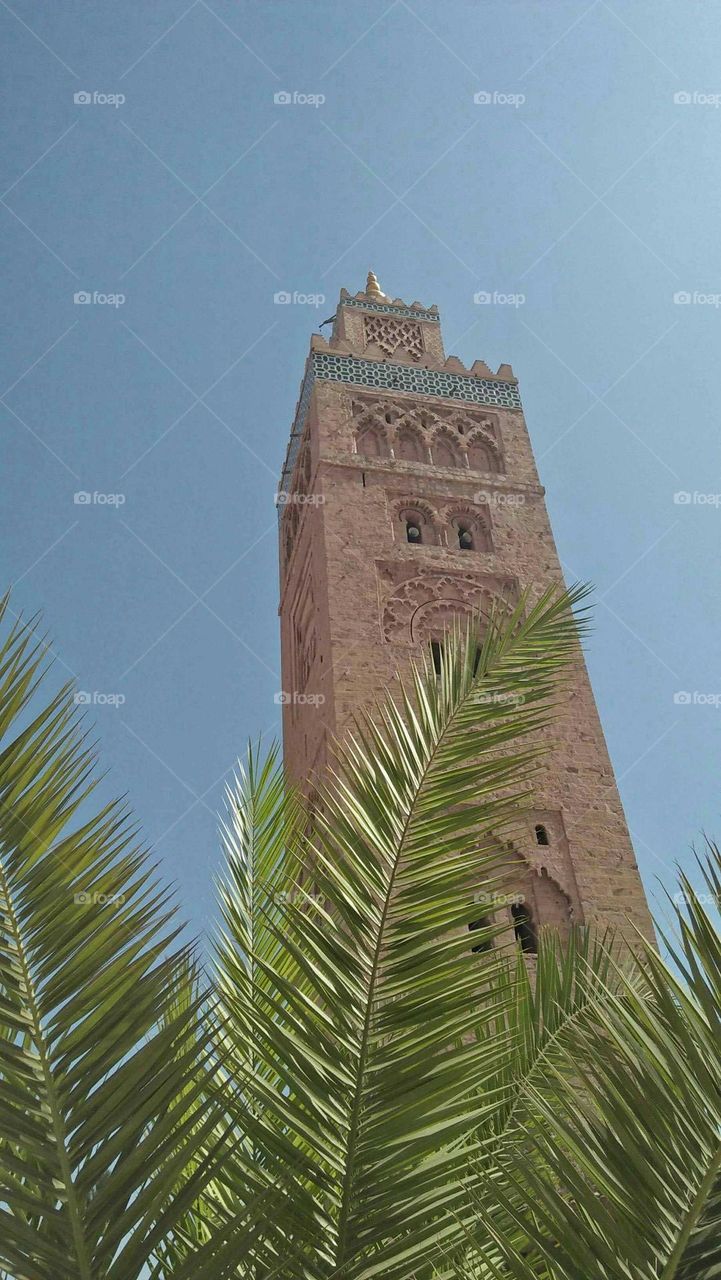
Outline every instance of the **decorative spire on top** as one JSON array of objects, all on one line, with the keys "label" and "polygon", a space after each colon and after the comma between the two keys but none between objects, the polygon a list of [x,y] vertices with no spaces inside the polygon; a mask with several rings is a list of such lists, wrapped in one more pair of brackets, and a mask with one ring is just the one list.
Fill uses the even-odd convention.
[{"label": "decorative spire on top", "polygon": [[380,288],[376,275],[373,271],[369,271],[367,279],[366,290],[366,296],[373,299],[383,301],[386,297]]}]

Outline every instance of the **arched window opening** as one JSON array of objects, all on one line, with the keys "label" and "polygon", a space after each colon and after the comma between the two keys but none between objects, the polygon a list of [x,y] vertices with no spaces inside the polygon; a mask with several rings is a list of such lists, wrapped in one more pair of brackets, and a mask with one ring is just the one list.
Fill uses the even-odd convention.
[{"label": "arched window opening", "polygon": [[459,524],[457,530],[459,548],[462,550],[474,550],[474,539],[471,530],[463,524]]},{"label": "arched window opening", "polygon": [[421,524],[411,516],[405,520],[406,536],[408,542],[415,545],[420,545],[423,541]]},{"label": "arched window opening", "polygon": [[[484,916],[470,923],[468,926],[469,931],[473,932],[482,929],[487,929],[491,927],[492,922],[489,918]],[[491,950],[493,944],[491,939],[487,937],[481,940],[475,945],[470,948],[473,953],[484,953]]]},{"label": "arched window opening", "polygon": [[511,904],[511,913],[515,937],[524,953],[535,954],[537,950],[537,938],[530,911],[525,901]]},{"label": "arched window opening", "polygon": [[443,650],[443,646],[441,642],[437,640],[431,640],[431,652],[433,667],[436,675],[440,676],[442,670]]},{"label": "arched window opening", "polygon": [[482,651],[481,647],[477,646],[475,650],[474,656],[473,667],[473,672],[474,678],[477,674],[480,662]]},{"label": "arched window opening", "polygon": [[545,847],[549,846],[550,843],[547,831],[544,825],[538,823],[535,827],[535,836],[537,845]]}]

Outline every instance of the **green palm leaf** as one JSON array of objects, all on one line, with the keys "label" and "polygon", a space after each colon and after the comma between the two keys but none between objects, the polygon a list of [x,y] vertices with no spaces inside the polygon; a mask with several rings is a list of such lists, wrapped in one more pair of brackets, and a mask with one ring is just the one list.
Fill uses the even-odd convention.
[{"label": "green palm leaf", "polygon": [[[666,939],[670,960],[664,961],[647,942],[639,941],[638,971],[644,985],[618,974],[620,986],[583,1026],[572,1028],[563,1045],[563,1060],[558,1060],[553,1101],[536,1089],[533,1100],[542,1122],[533,1132],[531,1143],[519,1141],[496,1167],[493,1188],[481,1210],[480,1240],[490,1232],[503,1258],[503,1267],[493,1274],[527,1280],[540,1275],[566,1280],[582,1275],[590,1280],[712,1280],[721,1275],[721,938],[708,912],[683,876],[680,882],[688,910],[678,912],[678,937]],[[712,845],[703,869],[710,897],[721,902],[721,857]]]},{"label": "green palm leaf", "polygon": [[185,1186],[182,1169],[193,1164],[193,1153],[213,1133],[217,1118],[208,1103],[206,1049],[197,1033],[197,1002],[177,1001],[188,953],[173,945],[178,929],[167,894],[159,889],[125,810],[116,803],[89,813],[93,759],[82,732],[70,688],[64,688],[36,712],[34,696],[45,672],[45,650],[30,628],[20,623],[7,630],[0,646],[0,1178],[0,1265],[17,1280],[130,1280],[141,1275],[155,1244],[169,1231],[208,1173],[198,1168]]},{"label": "green palm leaf", "polygon": [[[536,732],[551,719],[558,672],[578,655],[578,631],[569,608],[581,593],[523,602],[510,618],[494,618],[478,654],[474,637],[451,637],[438,681],[429,665],[337,750],[337,775],[322,788],[312,851],[282,901],[265,910],[251,937],[248,928],[226,910],[226,940],[219,953],[219,983],[237,1044],[243,1096],[251,1098],[263,1168],[272,1180],[293,1167],[299,1188],[313,1199],[313,1212],[289,1228],[282,1276],[357,1278],[380,1274],[399,1280],[424,1275],[443,1244],[462,1239],[461,1218],[470,1205],[468,1135],[496,1110],[498,1100],[479,1095],[478,1082],[494,1073],[509,1048],[495,1024],[505,996],[493,989],[503,961],[494,953],[481,959],[471,955],[468,930],[478,892],[503,885],[507,870],[498,837],[524,798],[540,753]],[[248,906],[252,891],[249,859],[235,864],[236,896]],[[237,956],[249,957],[240,976]]]}]

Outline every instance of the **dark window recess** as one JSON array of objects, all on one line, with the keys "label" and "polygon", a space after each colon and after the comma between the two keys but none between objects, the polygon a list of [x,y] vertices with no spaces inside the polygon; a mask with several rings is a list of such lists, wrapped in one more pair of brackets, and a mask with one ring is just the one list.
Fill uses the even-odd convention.
[{"label": "dark window recess", "polygon": [[[482,917],[477,920],[472,922],[468,925],[468,929],[472,932],[481,929],[485,929],[490,927],[492,923],[488,917]],[[493,945],[490,938],[485,938],[470,949],[474,953],[481,953],[490,951]]]},{"label": "dark window recess", "polygon": [[472,550],[474,546],[472,532],[463,526],[459,526],[458,531],[458,542],[461,550]]},{"label": "dark window recess", "polygon": [[473,675],[476,676],[478,671],[482,651],[480,647],[476,647],[474,656],[473,667]]},{"label": "dark window recess", "polygon": [[544,825],[538,823],[535,827],[536,844],[540,846],[548,847],[550,843],[547,831]]},{"label": "dark window recess", "polygon": [[440,641],[435,640],[431,640],[431,652],[433,665],[436,675],[441,675],[442,665],[443,647]]},{"label": "dark window recess", "polygon": [[406,522],[406,533],[408,542],[414,544],[420,544],[422,541],[422,535],[420,526],[413,521],[410,520]]},{"label": "dark window recess", "polygon": [[527,906],[523,903],[512,903],[511,912],[516,940],[520,943],[523,952],[535,954],[537,950],[537,943],[536,932]]}]

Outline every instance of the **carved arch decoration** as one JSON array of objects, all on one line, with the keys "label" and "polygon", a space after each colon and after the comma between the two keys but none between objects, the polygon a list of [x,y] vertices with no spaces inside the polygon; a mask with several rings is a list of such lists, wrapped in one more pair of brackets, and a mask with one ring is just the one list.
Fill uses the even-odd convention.
[{"label": "carved arch decoration", "polygon": [[450,468],[460,468],[464,466],[465,462],[461,448],[457,440],[447,426],[441,425],[433,429],[430,443],[432,460],[435,466]]},{"label": "carved arch decoration", "polygon": [[442,405],[418,400],[355,394],[350,397],[350,424],[358,453],[362,453],[358,437],[373,426],[380,437],[388,443],[382,445],[399,460],[430,464],[434,442],[439,441],[448,452],[446,461],[438,460],[434,465],[448,465],[500,473],[505,471],[498,418],[483,411],[461,406]]},{"label": "carved arch decoration", "polygon": [[381,622],[383,637],[386,642],[414,645],[428,638],[440,626],[442,630],[453,617],[465,617],[472,613],[490,616],[495,603],[505,608],[512,607],[516,595],[515,584],[510,581],[492,580],[481,581],[475,576],[438,571],[411,576],[395,585],[382,608]]},{"label": "carved arch decoration", "polygon": [[421,325],[415,320],[398,318],[380,313],[364,317],[365,346],[376,345],[384,355],[390,358],[400,351],[404,352],[414,361],[419,361],[424,353]]},{"label": "carved arch decoration", "polygon": [[404,420],[396,427],[393,452],[396,460],[427,463],[428,459],[427,449],[422,432],[412,423]]},{"label": "carved arch decoration", "polygon": [[469,469],[497,474],[503,470],[502,461],[497,443],[484,429],[476,429],[466,439],[468,463]]}]

